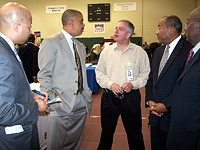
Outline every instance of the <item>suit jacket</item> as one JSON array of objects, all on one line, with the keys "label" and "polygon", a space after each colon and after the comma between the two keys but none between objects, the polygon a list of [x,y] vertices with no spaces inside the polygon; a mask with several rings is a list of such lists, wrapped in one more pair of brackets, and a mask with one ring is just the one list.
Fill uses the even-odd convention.
[{"label": "suit jacket", "polygon": [[[199,142],[200,132],[200,48],[198,51],[189,62],[177,81],[176,84],[173,95],[172,113],[170,114],[172,115],[169,133],[169,141],[174,141],[168,146],[172,149],[169,150],[181,149],[182,147],[182,150],[195,149],[195,148],[192,148],[184,147],[184,143],[186,142],[193,141],[193,143],[200,144]],[[192,135],[197,135],[195,136],[190,136],[189,135],[190,139],[187,138],[190,133],[192,133]],[[179,139],[183,141],[180,143],[175,142]],[[194,146],[197,150],[197,145],[194,145]]]},{"label": "suit jacket", "polygon": [[[1,69],[0,78],[0,149],[5,150],[9,150],[7,149],[14,150],[12,149],[18,150],[39,149],[39,145],[38,134],[36,123],[38,112],[38,103],[33,101],[33,94],[32,94],[25,74],[13,52],[10,47],[4,39],[0,37],[0,71]],[[20,133],[12,134],[5,134],[5,127],[14,125],[22,125],[24,131]]]},{"label": "suit jacket", "polygon": [[156,49],[155,53],[154,54],[151,66],[151,70],[149,76],[146,87],[146,101],[152,100],[153,101],[157,103],[163,103],[166,107],[168,111],[161,117],[159,117],[150,114],[149,121],[150,125],[156,127],[160,126],[162,130],[167,132],[169,128],[172,100],[171,96],[172,96],[173,89],[178,78],[182,72],[185,66],[185,63],[187,59],[189,52],[192,47],[192,45],[186,41],[182,36],[181,38],[175,47],[171,55],[161,73],[159,77],[156,76],[158,76],[158,72],[161,59],[166,46],[164,45]]},{"label": "suit jacket", "polygon": [[[64,113],[70,113],[73,108],[75,101],[77,91],[78,87],[77,83],[78,77],[78,72],[75,60],[67,40],[62,32],[51,37],[47,38],[42,42],[38,57],[39,65],[40,70],[38,74],[38,78],[41,85],[41,89],[48,92],[50,97],[53,98],[57,97],[61,98],[62,102],[60,103],[56,103],[51,105],[61,116]],[[85,62],[86,56],[85,48],[81,43],[76,40],[77,45],[82,67],[83,83],[84,88],[82,93],[85,99],[86,106],[88,115],[90,114],[92,105],[92,100],[91,95],[92,93],[88,86],[87,82]]]},{"label": "suit jacket", "polygon": [[28,79],[29,83],[33,83],[34,82],[33,77],[33,76],[37,76],[38,70],[39,72],[38,61],[38,55],[39,47],[38,47],[31,43],[27,43],[27,45],[24,45],[19,48],[19,55],[22,61],[24,70],[25,70],[26,75]]}]

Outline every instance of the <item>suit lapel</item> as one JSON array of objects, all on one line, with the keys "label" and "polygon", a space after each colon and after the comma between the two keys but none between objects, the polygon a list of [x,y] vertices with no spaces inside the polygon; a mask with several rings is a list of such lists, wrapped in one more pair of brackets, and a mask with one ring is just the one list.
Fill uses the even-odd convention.
[{"label": "suit lapel", "polygon": [[59,34],[59,35],[63,49],[68,53],[68,57],[69,56],[71,61],[76,68],[76,66],[75,59],[72,53],[71,49],[67,40],[62,32]]},{"label": "suit lapel", "polygon": [[168,60],[161,73],[158,79],[159,82],[159,79],[163,78],[162,77],[171,65],[172,64],[174,60],[180,52],[180,50],[182,47],[184,41],[183,37],[182,37],[177,44],[174,49]]},{"label": "suit lapel", "polygon": [[200,58],[200,48],[195,55],[194,54],[193,59],[192,57],[188,64],[183,71],[180,76],[178,80],[176,81],[179,81],[182,77],[183,79],[183,77],[191,67],[196,61],[200,59],[199,56]]}]

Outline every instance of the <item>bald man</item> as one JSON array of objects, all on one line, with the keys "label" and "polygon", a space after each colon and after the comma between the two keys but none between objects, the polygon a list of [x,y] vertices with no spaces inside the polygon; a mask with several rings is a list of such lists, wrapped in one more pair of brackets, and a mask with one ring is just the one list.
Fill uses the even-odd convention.
[{"label": "bald man", "polygon": [[[47,111],[47,106],[46,104],[47,98],[34,94],[31,91],[19,57],[16,52],[14,45],[17,44],[22,44],[26,41],[28,37],[31,32],[31,28],[32,18],[30,12],[23,6],[19,4],[15,3],[8,3],[1,7],[0,14],[0,71],[1,69],[0,78],[0,150],[40,150],[39,144],[37,127],[36,123],[38,111],[41,112]],[[49,96],[46,92],[42,92],[47,97]]]},{"label": "bald man", "polygon": [[168,150],[200,150],[200,6],[192,11],[189,15],[185,28],[187,40],[195,47],[189,53],[193,55],[188,55],[188,60],[185,65],[185,69],[184,70],[177,81],[174,90],[173,97],[173,101],[171,113],[171,119],[169,132],[168,137],[168,144],[167,146]]}]

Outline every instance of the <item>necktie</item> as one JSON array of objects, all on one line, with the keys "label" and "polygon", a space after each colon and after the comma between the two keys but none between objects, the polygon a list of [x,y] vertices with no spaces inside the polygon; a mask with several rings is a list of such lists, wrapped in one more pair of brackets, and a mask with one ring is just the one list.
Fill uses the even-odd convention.
[{"label": "necktie", "polygon": [[76,47],[75,39],[73,37],[72,39],[73,43],[73,47],[74,51],[76,64],[78,69],[78,88],[77,92],[78,92],[82,93],[83,87],[83,82],[82,71],[80,58]]},{"label": "necktie", "polygon": [[158,78],[165,65],[168,59],[169,54],[169,50],[170,46],[168,44],[166,48],[166,49],[163,54],[160,64],[159,69],[158,76]]},{"label": "necktie", "polygon": [[185,66],[185,68],[188,64],[194,53],[193,48],[192,48],[189,53]]},{"label": "necktie", "polygon": [[23,68],[22,62],[18,54],[17,55],[17,51],[15,47],[14,49],[14,53],[22,68]]}]

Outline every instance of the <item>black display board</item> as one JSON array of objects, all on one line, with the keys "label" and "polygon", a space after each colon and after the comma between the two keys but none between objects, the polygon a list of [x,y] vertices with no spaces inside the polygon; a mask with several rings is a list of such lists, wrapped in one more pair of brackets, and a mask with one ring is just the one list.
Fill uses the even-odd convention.
[{"label": "black display board", "polygon": [[88,21],[110,21],[110,3],[103,3],[101,4],[88,4]]}]

